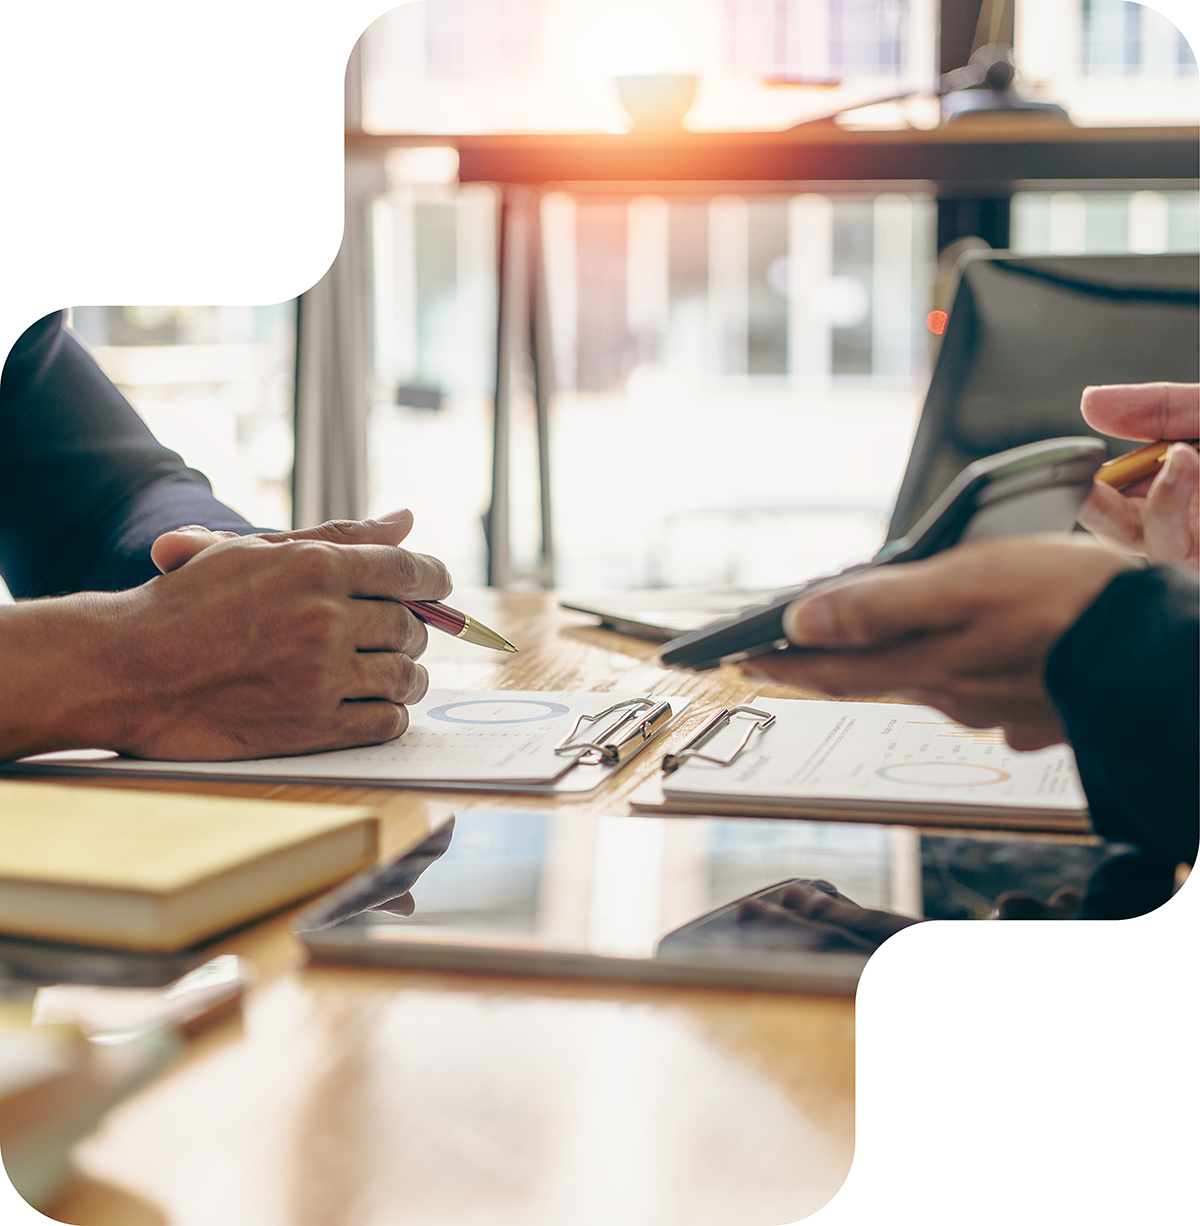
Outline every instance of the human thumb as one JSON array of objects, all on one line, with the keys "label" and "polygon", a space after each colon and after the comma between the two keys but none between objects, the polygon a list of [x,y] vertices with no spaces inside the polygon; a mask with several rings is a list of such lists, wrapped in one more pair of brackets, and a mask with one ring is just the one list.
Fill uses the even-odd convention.
[{"label": "human thumb", "polygon": [[151,546],[151,559],[161,572],[165,574],[175,570],[212,545],[226,539],[236,539],[237,534],[225,531],[214,531],[199,525],[187,525],[158,536]]},{"label": "human thumb", "polygon": [[262,534],[264,539],[271,541],[306,540],[322,540],[337,544],[356,545],[370,544],[381,545],[398,545],[407,537],[413,526],[413,516],[411,511],[404,509],[390,512],[375,519],[360,520],[331,520],[311,528],[275,533]]}]

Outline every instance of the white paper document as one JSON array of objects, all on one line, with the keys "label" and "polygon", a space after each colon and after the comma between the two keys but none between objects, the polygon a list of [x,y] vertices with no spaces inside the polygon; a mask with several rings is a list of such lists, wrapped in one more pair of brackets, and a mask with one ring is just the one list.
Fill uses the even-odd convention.
[{"label": "white paper document", "polygon": [[747,728],[740,715],[702,747],[708,756],[733,758],[725,765],[689,757],[675,772],[664,777],[661,787],[663,807],[728,812],[740,806],[748,813],[773,808],[806,814],[835,816],[841,813],[908,813],[907,821],[919,822],[921,814],[988,817],[1002,814],[1064,821],[1064,825],[1086,825],[1086,801],[1069,748],[1061,745],[1031,752],[1011,750],[999,729],[979,730],[958,725],[932,708],[896,704],[760,699],[750,705],[776,716],[771,727],[752,732],[741,753],[734,753]]},{"label": "white paper document", "polygon": [[[45,754],[7,767],[19,773],[115,773],[133,775],[370,784],[449,790],[487,790],[566,794],[590,791],[619,769],[619,765],[577,763],[578,754],[555,752],[581,715],[594,715],[623,700],[658,696],[602,693],[431,690],[421,702],[409,707],[410,725],[401,738],[381,744],[306,755],[228,762],[142,761],[94,751]],[[660,733],[690,704],[687,698],[670,697],[671,715],[658,729]],[[580,735],[585,739],[590,725],[585,723]],[[606,720],[590,726],[599,729]]]}]

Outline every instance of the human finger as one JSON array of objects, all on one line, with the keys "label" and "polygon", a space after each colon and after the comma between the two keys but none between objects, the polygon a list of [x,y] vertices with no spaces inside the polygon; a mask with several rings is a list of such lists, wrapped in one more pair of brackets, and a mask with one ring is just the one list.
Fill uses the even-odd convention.
[{"label": "human finger", "polygon": [[794,601],[783,614],[783,630],[789,641],[798,646],[855,647],[891,642],[919,633],[961,625],[968,614],[965,594],[973,589],[969,572],[975,568],[974,560],[960,552],[948,569],[940,558],[877,569]]},{"label": "human finger", "polygon": [[1042,720],[1014,720],[1001,724],[1007,744],[1013,749],[1022,752],[1031,751],[1062,743],[1064,739],[1063,729],[1056,719],[1049,718]]},{"label": "human finger", "polygon": [[336,722],[328,743],[323,748],[331,750],[386,742],[402,735],[408,727],[409,717],[405,707],[383,699],[342,701],[338,710]]},{"label": "human finger", "polygon": [[1200,384],[1156,382],[1140,384],[1116,384],[1084,388],[1081,399],[1081,412],[1086,422],[1095,429],[1112,437],[1150,441],[1162,439],[1194,439],[1200,436]]},{"label": "human finger", "polygon": [[1200,483],[1200,457],[1190,446],[1178,445],[1171,448],[1161,471],[1147,494],[1143,519],[1145,550],[1147,557],[1154,562],[1179,563],[1195,560],[1197,538],[1197,490]]},{"label": "human finger", "polygon": [[797,948],[829,950],[851,949],[858,952],[869,953],[876,947],[874,943],[837,924],[802,915],[764,899],[751,896],[740,900],[737,904],[736,915],[739,926],[752,926],[760,930],[766,928],[785,931],[787,943]]},{"label": "human finger", "polygon": [[409,705],[420,701],[427,693],[429,682],[428,674],[424,667],[404,654],[396,652],[361,652],[356,655],[351,680],[343,699],[383,699],[398,705]]},{"label": "human finger", "polygon": [[852,697],[890,695],[907,696],[919,686],[927,685],[930,669],[938,662],[926,660],[926,654],[911,650],[911,644],[895,648],[846,650],[833,652],[796,650],[767,653],[742,662],[741,670],[746,677],[756,680],[769,680],[798,687],[831,697]]},{"label": "human finger", "polygon": [[350,616],[355,646],[361,652],[398,651],[415,659],[422,655],[428,646],[428,631],[426,625],[403,605],[393,601],[378,599],[357,599],[350,602]]},{"label": "human finger", "polygon": [[310,528],[271,533],[258,534],[268,541],[277,542],[296,540],[316,540],[345,545],[398,545],[409,535],[414,522],[412,512],[407,509],[400,509],[374,519],[360,520],[332,520]]},{"label": "human finger", "polygon": [[338,551],[338,562],[344,568],[350,595],[359,598],[401,600],[442,600],[452,591],[452,582],[446,567],[436,558],[395,547],[365,544],[355,548]]},{"label": "human finger", "polygon": [[881,910],[865,908],[840,893],[832,895],[806,882],[798,882],[784,889],[781,900],[784,907],[808,918],[821,919],[849,930],[858,936],[868,939],[877,945],[898,931],[920,921],[913,918]]},{"label": "human finger", "polygon": [[215,531],[200,525],[187,525],[157,536],[151,547],[151,559],[161,572],[165,574],[174,571],[208,547],[223,540],[238,539],[238,534],[227,531]]},{"label": "human finger", "polygon": [[1094,482],[1092,489],[1077,513],[1077,522],[1095,536],[1114,541],[1132,549],[1140,549],[1143,537],[1143,500],[1125,495],[1103,482]]}]

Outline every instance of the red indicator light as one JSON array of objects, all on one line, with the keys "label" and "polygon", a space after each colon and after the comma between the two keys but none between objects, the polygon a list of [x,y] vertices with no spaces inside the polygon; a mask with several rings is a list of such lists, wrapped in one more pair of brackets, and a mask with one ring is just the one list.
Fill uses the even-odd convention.
[{"label": "red indicator light", "polygon": [[948,319],[948,315],[945,311],[939,310],[933,310],[926,316],[926,323],[929,330],[936,335],[941,335],[944,333]]}]

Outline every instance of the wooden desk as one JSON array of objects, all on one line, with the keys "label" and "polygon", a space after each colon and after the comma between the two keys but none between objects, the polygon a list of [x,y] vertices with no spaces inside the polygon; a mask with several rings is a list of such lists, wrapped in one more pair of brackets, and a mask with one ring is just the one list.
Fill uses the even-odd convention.
[{"label": "wooden desk", "polygon": [[[51,1209],[51,1216],[83,1226],[668,1226],[779,1226],[813,1212],[834,1194],[849,1169],[853,1148],[853,1003],[846,999],[630,985],[307,967],[302,950],[278,916],[220,945],[255,960],[261,978],[245,1003],[243,1018],[202,1037],[176,1068],[117,1109],[77,1153],[83,1176]],[[586,619],[560,612],[548,594],[486,593],[467,607],[525,649],[508,660],[433,633],[427,658],[436,685],[539,689],[656,689],[690,695],[703,705],[744,699],[752,689],[732,668],[701,677],[662,672],[651,661],[653,646],[587,626]],[[371,803],[383,813],[385,855],[419,824],[474,798],[372,789],[215,783],[167,785],[203,793]],[[625,814],[627,794],[656,767],[657,757],[647,753],[596,796],[564,806],[581,814]],[[488,805],[544,806],[552,801],[488,796]],[[109,787],[144,787],[144,782],[104,780]]]},{"label": "wooden desk", "polygon": [[523,133],[420,135],[346,132],[347,149],[372,152],[407,145],[452,145],[459,153],[459,182],[484,182],[503,185],[566,186],[575,191],[689,184],[720,185],[717,190],[814,183],[936,183],[941,195],[1011,194],[1014,186],[1088,185],[1111,188],[1118,184],[1193,186],[1200,173],[1197,126],[1079,128],[1025,113],[962,119],[932,130],[913,129],[866,131],[843,128],[831,121],[766,132],[582,133]]}]

